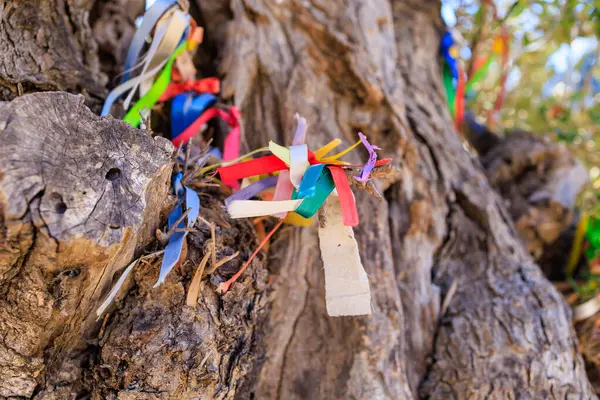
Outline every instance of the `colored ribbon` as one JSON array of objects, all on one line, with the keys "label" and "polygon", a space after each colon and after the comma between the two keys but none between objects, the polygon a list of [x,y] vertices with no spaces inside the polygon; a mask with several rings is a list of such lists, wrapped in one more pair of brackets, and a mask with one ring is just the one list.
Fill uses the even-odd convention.
[{"label": "colored ribbon", "polygon": [[[273,198],[274,201],[290,200],[293,193],[294,187],[290,179],[290,171],[286,170],[282,170],[279,174]],[[293,138],[292,145],[301,145],[305,143],[307,128],[306,120],[295,113],[295,118],[297,125],[296,131]],[[278,213],[274,215],[278,218],[284,218],[289,217],[286,222],[294,224],[300,223],[306,226],[307,221],[313,222],[304,218],[295,213]],[[287,151],[279,151],[282,146],[278,146],[273,142],[269,142],[269,148],[273,154],[277,155],[285,162],[289,165],[289,149],[284,149]],[[283,158],[287,155],[287,160]]]},{"label": "colored ribbon", "polygon": [[448,67],[450,76],[453,80],[458,78],[458,72],[457,63],[455,58],[453,54],[453,49],[455,45],[454,39],[449,31],[446,31],[443,36],[441,42],[440,51],[445,61],[445,63]]},{"label": "colored ribbon", "polygon": [[131,71],[139,55],[141,50],[145,44],[146,39],[151,33],[156,24],[163,14],[167,12],[171,8],[177,5],[177,0],[158,0],[145,12],[142,24],[135,34],[129,47],[127,55],[124,64],[124,73],[121,78],[121,83],[128,81],[130,76]]},{"label": "colored ribbon", "polygon": [[[183,174],[179,173],[174,176],[173,183],[174,190],[178,197],[178,201],[168,217],[168,229],[171,230],[183,214],[182,204],[185,203],[186,209],[190,209],[187,216],[187,228],[190,228],[194,225],[199,215],[200,203],[198,195],[195,191],[182,185]],[[154,286],[155,288],[159,286],[163,283],[170,272],[180,260],[183,246],[187,231],[174,231],[171,235],[168,243],[165,249],[158,280]],[[182,219],[175,229],[184,229],[186,225]]]},{"label": "colored ribbon", "polygon": [[[164,65],[160,65],[153,69],[147,72],[143,75],[138,76],[121,84],[113,89],[109,94],[106,99],[101,112],[101,117],[109,114],[113,104],[118,98],[129,90],[133,88],[139,81],[147,78],[153,76],[163,68],[163,66],[167,64],[169,60],[164,60]],[[170,74],[169,77],[170,80]]]},{"label": "colored ribbon", "polygon": [[[277,182],[273,198],[274,201],[289,200],[291,198],[294,188],[289,178],[289,170],[281,170],[279,173]],[[286,218],[286,213],[273,214],[279,218]]]},{"label": "colored ribbon", "polygon": [[567,276],[571,277],[575,271],[580,259],[582,251],[585,234],[588,228],[589,216],[582,214],[578,223],[574,237],[572,246],[567,265]]},{"label": "colored ribbon", "polygon": [[306,144],[290,146],[290,180],[294,187],[298,188],[301,182],[305,172],[310,164],[308,160],[308,148]]},{"label": "colored ribbon", "polygon": [[236,200],[231,202],[227,208],[227,210],[231,217],[235,219],[252,217],[256,217],[281,213],[286,213],[292,211],[297,210],[304,200],[302,199],[292,199],[294,200],[276,201],[242,200]]},{"label": "colored ribbon", "polygon": [[168,85],[171,78],[171,70],[174,60],[180,52],[184,51],[186,46],[186,42],[183,42],[171,56],[165,66],[163,70],[149,91],[141,98],[135,104],[127,113],[123,120],[135,127],[139,126],[142,117],[141,116],[140,111],[144,109],[151,109],[157,101]]},{"label": "colored ribbon", "polygon": [[452,117],[454,117],[455,113],[455,89],[452,76],[449,67],[446,65],[444,65],[443,70],[443,83],[445,88],[447,99],[449,110]]},{"label": "colored ribbon", "polygon": [[[231,106],[228,112],[215,108],[209,108],[179,135],[172,140],[174,145],[177,146],[187,143],[191,137],[195,136],[200,130],[200,128],[214,118],[219,117],[225,121],[232,128],[225,140],[223,155],[225,161],[237,158],[239,155],[239,125],[238,118],[241,116],[239,111],[235,106]],[[230,143],[232,139],[229,137],[233,137],[234,142],[237,138],[237,143]]]},{"label": "colored ribbon", "polygon": [[314,152],[315,156],[318,160],[320,160],[327,154],[332,151],[343,142],[339,139],[334,139],[326,145]]},{"label": "colored ribbon", "polygon": [[316,185],[318,181],[322,174],[325,164],[317,164],[309,167],[306,172],[299,186],[298,191],[298,198],[310,197],[314,195],[316,191]]},{"label": "colored ribbon", "polygon": [[338,194],[343,220],[343,224],[346,226],[357,226],[359,222],[359,218],[354,196],[351,190],[346,172],[340,166],[327,166],[331,174]]},{"label": "colored ribbon", "polygon": [[241,115],[240,111],[233,105],[229,110],[229,115],[225,114],[220,118],[223,118],[232,128],[225,138],[224,142],[223,151],[223,159],[227,161],[235,159],[239,157],[240,149],[240,135],[241,133],[239,123],[239,119]]},{"label": "colored ribbon", "polygon": [[[233,160],[239,158],[240,140],[240,135],[239,118],[241,114],[235,106],[231,106],[228,112],[215,108],[209,108],[180,134],[172,139],[173,144],[176,146],[187,143],[191,137],[195,136],[200,130],[202,126],[214,118],[219,117],[225,121],[232,129],[227,135],[224,141],[223,152],[223,157],[224,161]],[[223,179],[224,184],[231,187],[238,188],[238,183],[233,180]]]},{"label": "colored ribbon", "polygon": [[[149,57],[141,72],[142,76],[148,69],[153,69],[157,66],[163,63],[164,60],[168,60],[173,53],[178,47],[189,24],[190,16],[179,9],[174,9],[162,17],[157,26],[157,32],[154,37],[148,52]],[[131,102],[139,85],[139,96],[142,97],[150,90],[155,79],[155,76],[151,76],[143,80],[138,81],[127,97],[124,102],[124,109],[128,110]]]},{"label": "colored ribbon", "polygon": [[225,199],[225,204],[228,205],[232,202],[238,200],[247,200],[257,195],[263,191],[271,187],[275,186],[277,181],[278,177],[274,176],[269,177],[253,183],[249,185]]},{"label": "colored ribbon", "polygon": [[290,165],[290,150],[287,148],[278,144],[273,141],[270,141],[268,147],[272,154],[276,156],[288,166]]},{"label": "colored ribbon", "polygon": [[217,99],[214,95],[205,93],[197,96],[188,93],[177,95],[173,100],[171,107],[171,135],[173,139],[180,134],[202,114],[205,109],[215,104]]},{"label": "colored ribbon", "polygon": [[[320,161],[324,163],[335,163],[335,161],[351,151],[361,144],[361,141],[359,140],[351,146],[340,152],[332,156],[327,157],[323,157]],[[340,162],[342,165],[347,163],[341,162]]]},{"label": "colored ribbon", "polygon": [[172,8],[161,17],[157,24],[150,47],[148,50],[143,62],[141,64],[142,69],[139,75],[147,77],[143,81],[139,79],[135,80],[133,88],[130,90],[123,103],[124,110],[128,110],[132,99],[140,84],[148,80],[152,81],[154,79],[154,75],[147,75],[147,71],[154,69],[160,65],[164,65],[163,61],[168,60],[168,56],[172,53],[174,49],[171,49],[170,53],[165,57],[158,59],[157,54],[159,46],[163,43],[163,39],[166,35],[167,31],[176,25],[171,23],[175,17],[174,14],[175,8]]},{"label": "colored ribbon", "polygon": [[274,172],[288,169],[288,166],[275,155],[270,155],[234,164],[229,166],[218,168],[217,169],[222,181],[232,181],[242,179],[250,176],[273,173]]},{"label": "colored ribbon", "polygon": [[[320,177],[315,186],[314,195],[303,197],[303,201],[294,211],[305,218],[309,218],[315,215],[318,210],[323,204],[327,198],[335,188],[335,186],[331,174],[328,169],[323,169]],[[292,199],[299,199],[297,191],[293,192]]]},{"label": "colored ribbon", "polygon": [[358,177],[355,176],[354,179],[360,182],[365,183],[368,179],[371,172],[375,166],[377,159],[377,154],[375,150],[382,150],[378,147],[370,144],[362,133],[359,132],[359,136],[361,141],[368,151],[369,153],[369,159],[367,163],[361,170]]},{"label": "colored ribbon", "polygon": [[455,102],[456,102],[455,113],[455,122],[456,130],[460,133],[462,122],[464,118],[464,108],[465,86],[465,78],[464,73],[461,67],[459,65],[459,71],[457,88]]},{"label": "colored ribbon", "polygon": [[491,55],[493,56],[488,57],[482,66],[476,69],[472,77],[470,77],[466,83],[465,88],[465,93],[469,93],[473,90],[473,86],[483,78],[486,74],[489,69],[490,65],[496,60],[496,55]]},{"label": "colored ribbon", "polygon": [[210,93],[217,94],[220,90],[220,81],[216,78],[207,78],[191,81],[187,81],[184,83],[170,83],[166,90],[161,96],[158,101],[163,102],[168,100],[182,93],[188,92],[205,93]]},{"label": "colored ribbon", "polygon": [[296,112],[295,117],[295,119],[297,123],[297,127],[295,135],[294,134],[292,145],[300,145],[305,144],[305,140],[307,129],[307,123],[306,119],[301,117]]},{"label": "colored ribbon", "polygon": [[589,244],[585,251],[587,257],[590,263],[598,257],[600,256],[600,218],[593,216],[589,216],[589,220],[586,231],[586,239],[588,240]]}]

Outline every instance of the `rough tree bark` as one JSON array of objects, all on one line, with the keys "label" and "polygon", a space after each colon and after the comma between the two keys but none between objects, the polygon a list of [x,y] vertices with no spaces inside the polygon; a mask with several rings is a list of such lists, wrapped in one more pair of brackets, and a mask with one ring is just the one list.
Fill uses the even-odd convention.
[{"label": "rough tree bark", "polygon": [[89,12],[93,2],[86,0],[54,0],[44,1],[27,0],[23,1],[3,1],[0,6],[0,97],[6,101],[20,94],[42,90],[61,90],[86,94],[93,103],[97,102],[99,97],[105,94],[106,76],[100,73],[96,42],[92,40],[89,24]]},{"label": "rough tree bark", "polygon": [[[526,252],[499,195],[493,191],[479,163],[464,151],[450,121],[443,94],[437,50],[443,27],[437,1],[327,1],[226,0],[196,3],[197,19],[206,27],[205,48],[224,79],[223,96],[242,110],[245,148],[263,146],[270,138],[289,145],[295,111],[309,119],[308,143],[312,149],[340,136],[349,144],[359,129],[399,167],[399,173],[379,185],[386,198],[381,203],[361,192],[356,195],[362,221],[356,232],[373,294],[373,316],[356,318],[328,318],[325,311],[322,268],[315,229],[288,228],[276,236],[267,259],[259,258],[225,296],[215,294],[215,284],[239,268],[239,260],[203,283],[197,309],[185,307],[185,291],[211,234],[203,227],[189,237],[188,262],[159,289],[151,289],[159,270],[156,265],[137,267],[127,296],[118,301],[120,308],[99,324],[89,315],[131,257],[147,245],[166,208],[171,146],[117,120],[96,118],[77,97],[59,93],[28,95],[0,105],[0,376],[0,397],[58,398],[82,397],[131,399],[204,398],[511,398],[593,398],[571,326],[569,309]],[[208,190],[203,197],[202,216],[216,222],[220,257],[241,249],[242,261],[256,245],[250,221],[230,221],[220,205],[223,193]],[[65,35],[75,44],[63,51],[74,58],[95,48],[84,17],[79,34],[59,26],[51,35]],[[70,76],[57,75],[53,86],[35,85],[35,89],[75,90]],[[92,3],[69,2],[70,15],[86,15]],[[64,20],[68,13],[53,7],[42,21]],[[7,3],[2,14],[2,43],[10,20]],[[80,76],[96,83],[97,65]],[[3,79],[21,73],[3,65]],[[49,57],[57,57],[55,41],[48,41]],[[37,4],[29,2],[19,12],[30,12]],[[26,57],[15,51],[12,58]]]}]

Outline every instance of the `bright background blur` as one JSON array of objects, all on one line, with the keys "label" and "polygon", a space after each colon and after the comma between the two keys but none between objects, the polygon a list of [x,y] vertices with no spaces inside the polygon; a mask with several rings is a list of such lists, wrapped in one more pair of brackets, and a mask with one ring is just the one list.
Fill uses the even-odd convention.
[{"label": "bright background blur", "polygon": [[[505,23],[510,51],[505,99],[493,129],[500,133],[507,133],[514,128],[552,136],[554,140],[563,142],[587,165],[590,175],[590,184],[579,198],[579,205],[589,212],[600,214],[600,38],[600,0],[586,1],[558,0],[443,0],[442,16],[450,29],[460,49],[460,58],[466,71],[473,57],[484,60],[492,54],[492,43],[502,32],[501,25]],[[500,86],[502,69],[500,61],[491,64],[483,79],[476,84],[472,93],[467,95],[466,106],[483,124],[492,109]]]}]

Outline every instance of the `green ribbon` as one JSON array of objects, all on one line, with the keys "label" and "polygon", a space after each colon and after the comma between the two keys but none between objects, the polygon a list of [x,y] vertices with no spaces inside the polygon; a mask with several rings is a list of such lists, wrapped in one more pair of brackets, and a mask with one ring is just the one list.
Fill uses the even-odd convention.
[{"label": "green ribbon", "polygon": [[453,79],[448,66],[444,63],[443,72],[443,81],[446,92],[449,110],[453,118],[455,114],[455,88],[453,83]]},{"label": "green ribbon", "polygon": [[294,189],[292,196],[293,200],[300,198],[304,198],[304,200],[295,211],[298,214],[306,218],[310,218],[314,216],[334,189],[335,187],[333,179],[329,170],[326,168],[322,170],[321,175],[315,185],[314,195],[303,197],[298,197],[297,189]]},{"label": "green ribbon", "polygon": [[183,41],[173,53],[170,57],[160,74],[148,92],[141,98],[135,104],[127,113],[123,120],[137,128],[141,122],[141,116],[140,111],[144,109],[151,109],[156,103],[160,97],[167,88],[171,80],[172,68],[173,63],[178,55],[182,53],[186,49],[187,41]]},{"label": "green ribbon", "polygon": [[600,255],[600,220],[590,215],[586,233],[586,237],[589,243],[589,245],[586,250],[586,255],[587,259],[591,262],[595,258]]},{"label": "green ribbon", "polygon": [[491,55],[486,61],[482,67],[480,67],[468,81],[465,87],[465,94],[473,90],[473,86],[483,78],[487,73],[491,64],[495,61],[496,57],[495,55]]}]

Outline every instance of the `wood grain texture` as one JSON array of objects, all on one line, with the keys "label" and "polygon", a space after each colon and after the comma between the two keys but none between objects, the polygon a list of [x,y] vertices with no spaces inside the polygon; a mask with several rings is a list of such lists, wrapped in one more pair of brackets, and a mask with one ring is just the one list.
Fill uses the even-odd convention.
[{"label": "wood grain texture", "polygon": [[0,220],[3,234],[0,241],[0,326],[3,338],[0,346],[0,372],[5,378],[0,383],[0,396],[32,396],[35,387],[58,380],[66,386],[76,380],[77,353],[85,349],[88,336],[96,328],[94,308],[110,287],[113,277],[151,238],[164,212],[170,177],[172,144],[161,138],[155,139],[121,121],[96,116],[83,105],[84,97],[59,92],[24,95],[0,105]]},{"label": "wood grain texture", "polygon": [[0,3],[0,100],[11,100],[20,94],[44,90],[60,90],[78,93],[83,92],[96,105],[100,97],[105,95],[106,76],[101,74],[96,45],[88,22],[90,10],[94,2],[90,0],[51,0],[47,1],[27,0],[9,0]]}]

